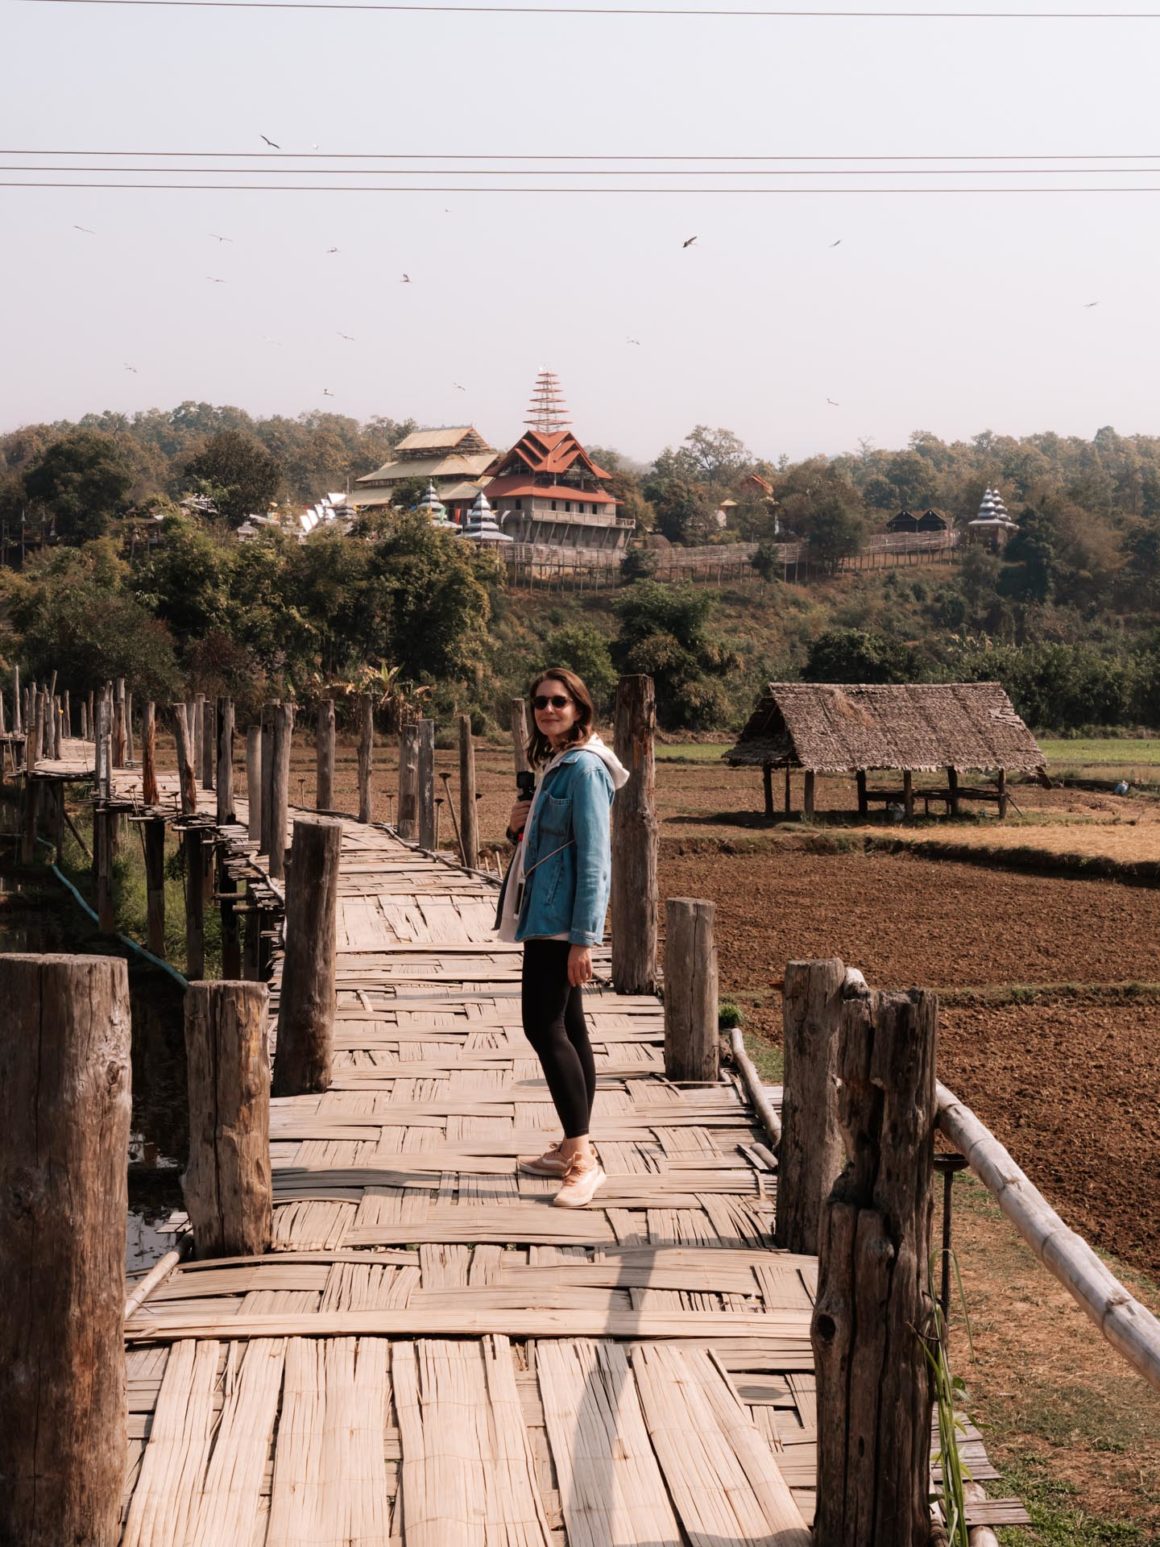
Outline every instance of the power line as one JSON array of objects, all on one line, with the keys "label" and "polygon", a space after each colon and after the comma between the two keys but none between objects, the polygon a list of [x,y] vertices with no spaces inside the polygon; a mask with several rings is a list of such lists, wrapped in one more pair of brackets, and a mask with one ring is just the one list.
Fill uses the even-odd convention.
[{"label": "power line", "polygon": [[[1024,167],[976,167],[921,169],[804,168],[800,169],[730,168],[579,169],[551,168],[549,175],[560,177],[588,177],[615,178],[635,176],[721,178],[744,177],[782,178],[833,177],[1038,176],[1073,176],[1134,175],[1160,173],[1160,165],[1089,168],[1080,166]],[[73,165],[0,165],[0,172],[56,172],[119,173],[137,176],[168,175],[192,176],[207,175],[250,176],[258,169],[247,167],[232,168],[151,166],[134,167]],[[452,176],[523,178],[544,176],[543,170],[485,166],[477,170],[462,167],[386,168],[383,175],[411,177]],[[310,168],[311,175],[334,177],[364,176],[368,169],[340,167]],[[262,175],[302,176],[304,168],[260,168]]]},{"label": "power line", "polygon": [[571,6],[483,4],[479,5],[381,3],[377,0],[335,0],[335,4],[323,0],[21,0],[28,5],[112,5],[163,8],[257,9],[264,10],[374,12],[421,14],[503,14],[583,17],[594,16],[666,17],[848,20],[1065,21],[1160,21],[1160,12],[1047,11],[1033,12],[1014,10],[978,12],[942,10],[878,11],[746,8]]},{"label": "power line", "polygon": [[969,188],[960,186],[887,188],[873,187],[683,187],[565,186],[555,185],[512,187],[504,185],[279,184],[149,183],[30,181],[0,181],[0,188],[45,188],[140,191],[227,191],[419,193],[484,193],[501,195],[554,194],[743,196],[856,195],[884,197],[940,195],[1111,195],[1160,193],[1160,185],[1091,187],[998,186]]}]

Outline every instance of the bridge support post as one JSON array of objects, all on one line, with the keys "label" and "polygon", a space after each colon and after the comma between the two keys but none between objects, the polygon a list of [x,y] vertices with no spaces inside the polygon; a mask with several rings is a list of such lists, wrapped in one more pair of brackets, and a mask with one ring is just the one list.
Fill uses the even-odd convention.
[{"label": "bridge support post", "polygon": [[[196,811],[197,797],[193,750],[190,732],[188,709],[186,704],[179,702],[172,704],[179,782],[181,814],[187,816]],[[98,751],[98,769],[100,764]]]},{"label": "bridge support post", "polygon": [[868,991],[844,1001],[837,1064],[840,1123],[849,1160],[822,1208],[819,1226],[819,1283],[811,1327],[818,1391],[817,1547],[930,1547],[929,1481],[932,1384],[924,1343],[932,1303],[927,1293],[933,1199],[937,999],[929,992],[872,993]]},{"label": "bridge support post", "polygon": [[235,820],[233,780],[233,748],[235,717],[233,700],[227,696],[217,699],[215,723],[216,735],[216,819],[219,825],[232,824]]},{"label": "bridge support post", "polygon": [[399,751],[399,783],[396,816],[396,827],[399,837],[408,842],[416,841],[418,833],[418,788],[419,732],[417,724],[411,723],[403,726],[400,732]]},{"label": "bridge support post", "polygon": [[358,801],[358,821],[369,824],[372,820],[371,776],[373,749],[373,699],[368,693],[359,699],[359,738],[357,752]]},{"label": "bridge support post", "polygon": [[266,1038],[267,990],[260,982],[191,983],[185,998],[185,1039],[188,1075],[190,1149],[183,1189],[198,1258],[258,1254],[269,1248],[272,1225],[272,1197],[269,1140],[270,1072]]},{"label": "bridge support post", "polygon": [[718,974],[714,930],[715,904],[711,901],[672,897],[666,901],[666,930],[664,972],[664,1071],[671,1080],[689,1082],[716,1082],[719,1071],[718,1030]]},{"label": "bridge support post", "polygon": [[185,975],[190,981],[203,979],[205,970],[204,906],[204,882],[203,831],[197,827],[185,828],[182,839],[185,865],[184,893],[186,920],[186,954]]},{"label": "bridge support post", "polygon": [[842,1015],[843,962],[833,959],[788,963],[783,990],[783,1046],[784,1062],[781,1140],[778,1149],[778,1177],[775,1245],[795,1253],[817,1255],[819,1212],[845,1162],[837,1111],[836,1062]]},{"label": "bridge support post", "polygon": [[330,1084],[336,993],[336,931],[341,822],[333,818],[311,816],[295,819],[286,896],[285,941],[273,1085],[273,1094],[280,1096],[327,1090]]},{"label": "bridge support post", "polygon": [[246,744],[247,811],[247,829],[249,841],[260,845],[262,836],[262,732],[260,724],[247,727]]},{"label": "bridge support post", "polygon": [[316,738],[316,810],[327,811],[334,809],[333,791],[336,735],[335,723],[335,704],[333,698],[327,698],[320,704],[318,712]]},{"label": "bridge support post", "polygon": [[288,814],[289,775],[294,709],[293,704],[281,702],[275,706],[272,757],[271,804],[269,831],[269,874],[274,879],[282,879],[285,873],[286,833]]},{"label": "bridge support post", "polygon": [[460,837],[463,865],[471,870],[479,867],[479,832],[475,780],[475,765],[474,746],[470,714],[461,714],[458,718],[459,741],[460,809]]},{"label": "bridge support post", "polygon": [[436,817],[434,775],[434,742],[435,722],[429,718],[418,721],[418,842],[421,847],[429,851],[434,850],[436,842]]},{"label": "bridge support post", "polygon": [[148,817],[144,823],[144,856],[146,880],[147,927],[147,942],[149,950],[160,958],[165,959],[165,850],[166,824],[164,818]]},{"label": "bridge support post", "polygon": [[[657,984],[658,869],[654,744],[656,719],[654,683],[647,674],[621,677],[616,694],[614,737],[616,755],[629,771],[630,778],[617,797],[614,812],[616,839],[612,851],[612,979],[617,992],[628,994],[653,994]],[[716,1024],[714,1019],[713,1038],[716,1046]]]},{"label": "bridge support post", "polygon": [[0,1045],[0,1087],[5,1091],[8,1115],[0,1140],[0,1410],[0,1541],[25,1547],[116,1546],[127,1451],[126,1379],[122,1327],[130,1106],[130,1011],[126,964],[110,956],[0,956],[0,1000],[5,1006],[8,1027]]}]

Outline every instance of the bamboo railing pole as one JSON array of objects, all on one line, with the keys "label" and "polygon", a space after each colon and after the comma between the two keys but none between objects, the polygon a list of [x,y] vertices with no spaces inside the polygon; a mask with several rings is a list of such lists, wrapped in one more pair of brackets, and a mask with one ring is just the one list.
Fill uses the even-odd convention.
[{"label": "bamboo railing pole", "polygon": [[479,829],[475,782],[475,757],[470,714],[461,714],[458,721],[459,727],[460,819],[461,858],[464,866],[470,869],[478,869],[479,857]]},{"label": "bamboo railing pole", "polygon": [[156,768],[156,717],[155,704],[148,700],[144,705],[142,732],[142,802],[147,807],[153,807],[158,804],[159,792]]},{"label": "bamboo railing pole", "polygon": [[185,1037],[189,1102],[189,1160],[182,1184],[198,1258],[257,1255],[269,1248],[272,1226],[272,1197],[269,1140],[270,1069],[267,1045],[267,988],[261,983],[235,981],[191,984],[185,996]]},{"label": "bamboo railing pole", "polygon": [[289,807],[289,776],[294,710],[293,703],[278,703],[275,709],[272,760],[269,873],[273,879],[282,879],[284,875]]},{"label": "bamboo railing pole", "polygon": [[1160,1390],[1160,1322],[1115,1277],[1083,1238],[1070,1229],[1014,1161],[1007,1150],[953,1092],[940,1084],[936,1087],[939,1128],[966,1158],[969,1166],[994,1196],[1001,1209],[1039,1260],[1065,1287],[1106,1338],[1153,1387]]},{"label": "bamboo railing pole", "polygon": [[714,939],[715,904],[711,901],[685,898],[666,899],[664,1031],[664,1066],[667,1077],[678,1082],[716,1082],[719,1074],[717,954]]},{"label": "bamboo railing pole", "polygon": [[658,822],[655,807],[655,692],[652,678],[646,675],[622,676],[617,688],[614,724],[615,753],[629,772],[629,780],[617,795],[614,808],[615,838],[612,848],[611,906],[612,912],[612,981],[618,994],[653,994],[657,985],[658,935]]},{"label": "bamboo railing pole", "polygon": [[0,1041],[0,1088],[5,1092],[6,1118],[0,1138],[0,1413],[0,1541],[24,1547],[60,1547],[63,1543],[116,1547],[128,1450],[125,1359],[122,1326],[130,1105],[130,1018],[127,970],[123,960],[104,956],[40,956],[0,955],[0,1001],[5,1005],[6,1034]]},{"label": "bamboo railing pole", "polygon": [[330,1084],[336,993],[336,933],[341,824],[336,818],[311,816],[295,818],[286,896],[286,944],[279,1007],[273,1094],[279,1096],[326,1090]]},{"label": "bamboo railing pole", "polygon": [[333,810],[334,805],[333,792],[336,738],[335,703],[333,698],[327,698],[319,705],[316,735],[316,809],[323,811]]}]

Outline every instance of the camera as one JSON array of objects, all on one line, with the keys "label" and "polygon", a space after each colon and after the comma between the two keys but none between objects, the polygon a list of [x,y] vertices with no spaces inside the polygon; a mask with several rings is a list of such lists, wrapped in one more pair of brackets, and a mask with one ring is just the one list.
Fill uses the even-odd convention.
[{"label": "camera", "polygon": [[516,772],[516,783],[519,800],[531,800],[534,794],[535,784],[535,777],[533,772],[526,770]]}]

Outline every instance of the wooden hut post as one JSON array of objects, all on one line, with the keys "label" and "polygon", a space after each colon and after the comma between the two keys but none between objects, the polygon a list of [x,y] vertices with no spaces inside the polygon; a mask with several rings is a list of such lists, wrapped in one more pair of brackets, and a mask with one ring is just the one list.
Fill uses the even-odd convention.
[{"label": "wooden hut post", "polygon": [[275,710],[272,767],[269,873],[273,879],[281,879],[285,873],[286,840],[289,809],[289,778],[294,708],[291,703],[279,703]]},{"label": "wooden hut post", "polygon": [[653,994],[657,981],[658,887],[658,822],[655,807],[655,693],[653,679],[645,674],[621,677],[615,700],[614,741],[616,755],[629,772],[629,780],[617,795],[614,811],[615,839],[612,848],[611,905],[612,920],[612,980],[618,994]]},{"label": "wooden hut post", "polygon": [[819,1281],[811,1328],[817,1383],[818,1419],[816,1547],[929,1547],[931,1528],[929,1500],[932,1385],[923,1342],[931,1303],[926,1293],[933,1207],[933,1141],[936,1112],[937,1001],[934,995],[913,989],[907,993],[865,994],[845,1000],[838,1051],[839,1117],[849,1161],[822,1208],[819,1224]]},{"label": "wooden hut post", "polygon": [[418,841],[421,848],[430,851],[436,847],[436,817],[434,775],[434,742],[435,722],[431,719],[421,719],[418,723],[418,753],[417,776],[418,798]]},{"label": "wooden hut post", "polygon": [[260,725],[252,725],[247,730],[246,749],[247,804],[247,828],[249,840],[260,845],[262,825],[261,817],[262,803],[261,753],[262,749],[262,734]]},{"label": "wooden hut post", "polygon": [[191,984],[185,995],[185,1034],[189,1106],[189,1161],[182,1181],[198,1258],[259,1255],[269,1247],[272,1231],[272,1194],[269,1143],[270,1070],[267,1046],[267,988],[261,983],[234,981]]},{"label": "wooden hut post", "polygon": [[998,772],[997,780],[998,798],[998,815],[1000,819],[1005,819],[1008,811],[1008,800],[1006,776],[1006,770],[1002,767]]},{"label": "wooden hut post", "polygon": [[960,811],[958,776],[958,769],[953,766],[947,766],[948,788],[948,813],[952,816],[958,816]]},{"label": "wooden hut post", "polygon": [[527,754],[527,745],[529,738],[527,718],[527,703],[523,697],[510,699],[510,719],[515,769],[516,773],[530,770],[530,765]]},{"label": "wooden hut post", "polygon": [[125,715],[126,706],[125,689],[125,679],[119,676],[115,681],[113,709],[112,752],[112,768],[117,769],[124,768],[126,761],[126,738]]},{"label": "wooden hut post", "polygon": [[763,793],[764,799],[764,813],[767,818],[772,818],[775,814],[774,807],[772,766],[767,760],[762,766]]},{"label": "wooden hut post", "polygon": [[336,993],[336,925],[341,825],[335,818],[312,816],[295,819],[286,900],[286,943],[279,1009],[273,1091],[277,1097],[326,1090],[330,1084]]},{"label": "wooden hut post", "polygon": [[213,700],[203,698],[202,707],[201,765],[199,770],[203,789],[212,791],[215,786],[215,771],[218,752],[216,726],[216,706]]},{"label": "wooden hut post", "polygon": [[408,842],[416,841],[418,826],[418,783],[419,737],[418,726],[412,722],[403,726],[400,732],[399,755],[399,782],[396,817],[396,829],[400,838]]},{"label": "wooden hut post", "polygon": [[462,714],[458,717],[459,743],[460,836],[463,865],[470,869],[477,869],[479,862],[479,830],[475,782],[475,758],[470,714]]},{"label": "wooden hut post", "polygon": [[273,765],[275,704],[269,703],[262,706],[261,715],[261,790],[260,813],[261,824],[259,852],[268,854],[270,850],[270,820],[273,802]]},{"label": "wooden hut post", "polygon": [[903,772],[903,805],[905,818],[909,821],[914,818],[914,801],[913,778],[912,770],[906,768]]},{"label": "wooden hut post", "polygon": [[333,810],[334,805],[333,788],[334,778],[336,737],[335,701],[328,697],[319,705],[316,738],[316,809],[323,811]]},{"label": "wooden hut post", "polygon": [[867,791],[867,770],[861,768],[856,770],[857,802],[859,815],[868,815],[869,805]]},{"label": "wooden hut post", "polygon": [[0,1138],[0,1407],[0,1541],[23,1547],[61,1547],[65,1543],[117,1547],[128,1446],[125,1360],[122,1327],[130,1106],[130,1011],[125,961],[107,956],[42,956],[0,955],[0,1000],[5,1006],[6,1034],[0,1041],[0,1088],[5,1091],[7,1117]]},{"label": "wooden hut post", "polygon": [[177,702],[172,705],[178,770],[181,814],[185,816],[193,814],[197,807],[197,796],[192,747],[187,718],[187,705]]},{"label": "wooden hut post", "polygon": [[815,810],[815,784],[816,778],[814,770],[808,768],[804,774],[803,815],[807,818],[812,818]]},{"label": "wooden hut post", "polygon": [[235,823],[236,818],[233,785],[233,749],[235,717],[233,700],[227,696],[217,700],[215,723],[216,739],[216,819],[219,826]]},{"label": "wooden hut post", "polygon": [[205,973],[203,835],[202,830],[196,826],[184,829],[182,840],[185,864],[184,892],[186,920],[186,953],[185,976],[190,980],[202,979]]},{"label": "wooden hut post", "polygon": [[786,763],[784,773],[784,812],[788,817],[792,812],[792,781],[790,764]]},{"label": "wooden hut post", "polygon": [[147,943],[150,951],[164,960],[165,954],[165,859],[166,823],[163,817],[148,817],[144,823],[144,858],[146,881],[147,927]]},{"label": "wooden hut post", "polygon": [[820,1209],[845,1161],[838,1119],[836,1071],[845,967],[839,959],[791,962],[786,967],[783,997],[783,1076],[782,1135],[778,1150],[778,1190],[774,1240],[778,1248],[816,1256]]},{"label": "wooden hut post", "polygon": [[664,961],[664,1066],[667,1077],[678,1082],[716,1082],[719,1071],[718,1034],[718,978],[714,928],[715,904],[710,901],[674,897],[666,900],[666,931]]},{"label": "wooden hut post", "polygon": [[142,802],[147,807],[153,807],[158,804],[159,792],[156,768],[156,717],[155,704],[148,700],[144,705],[142,731]]},{"label": "wooden hut post", "polygon": [[362,823],[370,823],[372,819],[371,779],[373,746],[373,698],[368,694],[360,697],[358,705],[359,737],[357,749],[358,805],[358,820]]}]

